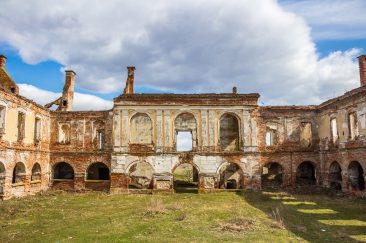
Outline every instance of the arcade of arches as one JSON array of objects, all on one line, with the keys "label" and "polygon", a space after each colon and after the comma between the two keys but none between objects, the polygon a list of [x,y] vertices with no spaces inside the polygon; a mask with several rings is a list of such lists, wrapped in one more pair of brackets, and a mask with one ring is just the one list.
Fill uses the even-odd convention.
[{"label": "arcade of arches", "polygon": [[29,195],[52,188],[56,189],[80,191],[87,190],[102,190],[114,193],[158,191],[203,191],[277,188],[282,187],[327,187],[340,192],[351,192],[357,195],[365,195],[366,163],[366,75],[366,55],[360,56],[361,86],[318,105],[300,106],[261,106],[259,101],[260,95],[256,93],[244,94],[238,93],[235,87],[231,93],[158,94],[134,93],[134,67],[128,67],[125,91],[113,100],[113,109],[98,111],[73,111],[73,98],[76,75],[74,71],[65,70],[65,85],[61,97],[43,106],[18,95],[19,87],[6,71],[6,58],[0,54],[1,64],[0,77],[0,109],[0,199]]}]

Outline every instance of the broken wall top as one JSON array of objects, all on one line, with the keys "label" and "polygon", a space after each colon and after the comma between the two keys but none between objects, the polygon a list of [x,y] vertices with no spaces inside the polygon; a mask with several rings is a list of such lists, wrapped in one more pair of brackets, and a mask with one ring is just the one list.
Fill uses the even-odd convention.
[{"label": "broken wall top", "polygon": [[230,93],[216,94],[211,94],[124,94],[114,99],[114,103],[120,105],[198,105],[221,106],[234,106],[240,105],[257,106],[258,100],[260,95],[256,93],[250,94],[232,94]]}]

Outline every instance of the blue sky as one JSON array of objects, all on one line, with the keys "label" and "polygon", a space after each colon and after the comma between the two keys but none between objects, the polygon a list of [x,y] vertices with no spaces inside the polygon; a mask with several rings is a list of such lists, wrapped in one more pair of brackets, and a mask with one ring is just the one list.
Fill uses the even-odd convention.
[{"label": "blue sky", "polygon": [[[0,40],[0,53],[7,55],[7,70],[18,84],[22,84],[23,94],[41,103],[50,102],[37,99],[37,94],[46,91],[58,93],[62,90],[64,78],[63,70],[71,68],[77,72],[76,92],[92,95],[83,97],[85,104],[94,101],[96,110],[107,105],[102,99],[111,100],[122,92],[126,77],[126,65],[136,65],[136,92],[167,92],[171,93],[204,92],[230,92],[232,86],[238,86],[241,93],[258,92],[262,95],[261,104],[314,104],[357,87],[358,79],[356,56],[366,52],[366,33],[364,29],[366,5],[364,0],[351,0],[347,1],[329,0],[286,1],[264,0],[256,2],[245,0],[228,4],[223,1],[178,1],[174,4],[161,0],[151,3],[147,0],[132,4],[127,1],[107,3],[97,9],[86,1],[73,5],[71,12],[67,3],[50,2],[39,6],[37,2],[30,1],[25,4],[15,1],[4,0],[0,12],[0,26],[4,26]],[[39,97],[51,99],[58,94],[45,93]],[[89,105],[79,105],[80,109],[88,109]],[[94,96],[100,97],[100,105],[95,101]],[[15,19],[8,16],[23,16]],[[80,16],[81,9],[85,15]]]}]

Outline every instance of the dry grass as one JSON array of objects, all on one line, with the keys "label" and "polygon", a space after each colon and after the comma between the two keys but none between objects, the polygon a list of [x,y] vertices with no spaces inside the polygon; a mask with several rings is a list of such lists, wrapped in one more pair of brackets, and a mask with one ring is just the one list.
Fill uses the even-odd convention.
[{"label": "dry grass", "polygon": [[242,218],[236,218],[220,224],[218,228],[220,231],[225,232],[237,233],[247,231],[254,230],[256,225],[256,221],[254,219]]},{"label": "dry grass", "polygon": [[144,212],[144,216],[155,216],[160,214],[164,214],[168,212],[168,210],[162,200],[158,198],[152,198],[149,203],[148,203]]},{"label": "dry grass", "polygon": [[284,219],[281,212],[280,208],[276,207],[278,208],[273,209],[271,215],[272,219],[274,220],[273,222],[273,226],[274,226],[281,229],[285,229]]}]

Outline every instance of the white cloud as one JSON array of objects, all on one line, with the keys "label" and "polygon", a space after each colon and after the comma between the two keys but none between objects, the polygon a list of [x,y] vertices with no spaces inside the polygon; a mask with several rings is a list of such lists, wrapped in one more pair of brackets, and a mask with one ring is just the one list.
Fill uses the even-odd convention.
[{"label": "white cloud", "polygon": [[80,1],[49,1],[45,2],[31,1],[26,2],[3,0],[0,9],[0,25],[4,34],[0,36],[0,41],[4,41],[15,47],[26,62],[35,63],[50,59],[55,60],[76,71],[78,75],[77,84],[80,88],[98,92],[109,92],[121,90],[126,77],[126,65],[137,65],[135,84],[172,92],[230,92],[233,86],[237,86],[240,92],[259,92],[265,104],[304,104],[317,103],[332,95],[338,95],[347,90],[358,86],[357,63],[353,60],[360,51],[337,52],[323,58],[319,57],[310,33],[311,29],[302,17],[283,9],[276,0],[263,0],[259,1],[245,0],[182,0],[170,1],[166,0],[116,1],[101,2],[96,0]]},{"label": "white cloud", "polygon": [[[89,110],[104,110],[111,109],[113,105],[112,101],[106,100],[94,95],[84,94],[75,92],[74,97],[74,110],[78,111]],[[44,105],[55,100],[63,94],[49,91],[38,88],[32,85],[26,84],[18,84],[20,91],[20,95],[24,96],[34,101],[39,104]]]},{"label": "white cloud", "polygon": [[366,11],[366,1],[364,0],[319,0],[288,0],[281,3],[286,9],[297,13],[305,18],[308,23],[312,26],[312,33],[313,37],[319,40],[330,39],[355,39],[366,38],[366,28],[364,27],[366,20],[365,9]]}]

